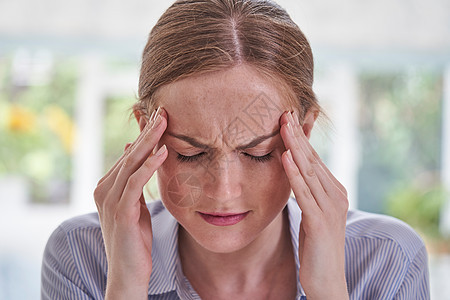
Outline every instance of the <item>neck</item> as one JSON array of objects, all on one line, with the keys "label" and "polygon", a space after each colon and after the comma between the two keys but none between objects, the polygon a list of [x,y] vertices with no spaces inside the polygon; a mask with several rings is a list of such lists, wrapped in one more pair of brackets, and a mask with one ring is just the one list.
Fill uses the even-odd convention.
[{"label": "neck", "polygon": [[179,241],[180,256],[184,274],[198,293],[204,298],[210,298],[202,296],[208,294],[206,290],[213,291],[217,294],[229,295],[237,293],[241,295],[251,290],[261,290],[262,286],[273,287],[274,281],[281,279],[280,274],[288,274],[289,278],[295,277],[295,266],[286,208],[257,238],[244,248],[232,253],[215,253],[207,250],[200,245],[180,226]]}]

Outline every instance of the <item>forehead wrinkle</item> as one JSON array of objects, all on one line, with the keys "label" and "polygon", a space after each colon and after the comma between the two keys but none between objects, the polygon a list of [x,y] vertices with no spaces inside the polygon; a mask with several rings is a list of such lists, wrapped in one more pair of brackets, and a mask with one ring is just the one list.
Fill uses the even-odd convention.
[{"label": "forehead wrinkle", "polygon": [[[167,132],[168,135],[186,142],[197,148],[204,149],[217,149],[217,147],[215,147],[209,144],[205,144],[192,137],[190,137],[186,135],[180,134],[176,134],[171,132]],[[235,149],[238,150],[242,150],[252,148],[263,142],[268,139],[273,137],[279,134],[280,130],[278,129],[273,132],[269,134],[265,135],[259,136],[247,143],[236,147]],[[228,142],[226,144],[229,146]]]},{"label": "forehead wrinkle", "polygon": [[205,144],[192,137],[190,137],[186,135],[181,134],[177,134],[170,132],[168,132],[166,131],[167,134],[172,137],[179,139],[188,143],[197,148],[206,149],[210,149],[215,148],[211,145],[207,144]]},{"label": "forehead wrinkle", "polygon": [[265,141],[266,140],[279,134],[280,129],[278,129],[273,132],[269,134],[265,135],[259,136],[247,143],[243,145],[239,146],[236,147],[236,150],[242,150],[252,148]]}]

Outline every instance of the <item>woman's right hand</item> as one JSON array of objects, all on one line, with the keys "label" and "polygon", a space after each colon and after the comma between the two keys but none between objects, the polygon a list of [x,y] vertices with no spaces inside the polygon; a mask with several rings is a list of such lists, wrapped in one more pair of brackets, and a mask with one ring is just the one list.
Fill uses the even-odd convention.
[{"label": "woman's right hand", "polygon": [[167,118],[163,109],[159,108],[151,115],[150,119],[135,142],[126,146],[124,153],[115,164],[99,182],[94,193],[95,202],[98,210],[105,247],[108,265],[106,299],[124,298],[133,299],[148,299],[148,286],[152,269],[151,251],[152,247],[152,237],[151,218],[143,196],[143,188],[157,169],[165,160],[167,156],[167,149],[165,145],[153,154],[154,150],[167,126]]}]

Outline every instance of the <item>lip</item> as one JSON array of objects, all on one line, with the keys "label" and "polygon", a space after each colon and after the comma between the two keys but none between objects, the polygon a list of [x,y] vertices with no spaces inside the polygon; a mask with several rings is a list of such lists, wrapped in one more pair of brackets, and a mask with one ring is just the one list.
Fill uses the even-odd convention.
[{"label": "lip", "polygon": [[249,211],[242,213],[206,213],[198,212],[203,219],[208,223],[217,226],[229,226],[234,225],[240,222],[248,215]]}]

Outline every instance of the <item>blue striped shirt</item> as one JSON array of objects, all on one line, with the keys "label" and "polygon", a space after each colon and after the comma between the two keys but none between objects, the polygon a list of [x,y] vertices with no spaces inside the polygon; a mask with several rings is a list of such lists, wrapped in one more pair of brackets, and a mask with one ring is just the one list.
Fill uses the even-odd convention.
[{"label": "blue striped shirt", "polygon": [[[429,299],[429,283],[427,254],[423,241],[407,224],[392,217],[356,211],[348,211],[345,244],[345,257],[347,286],[351,299]],[[47,244],[43,259],[41,285],[41,299],[103,299],[106,287],[107,262],[97,212],[65,221],[52,234]],[[183,274],[177,248],[178,232],[178,223],[165,208],[159,200],[148,205],[152,217],[153,239],[152,259],[153,267],[148,291],[149,299],[201,299]],[[298,256],[298,241],[301,212],[295,200],[290,198],[287,205],[291,235],[295,256],[297,272],[300,268]],[[299,282],[297,299],[307,299]]]}]

